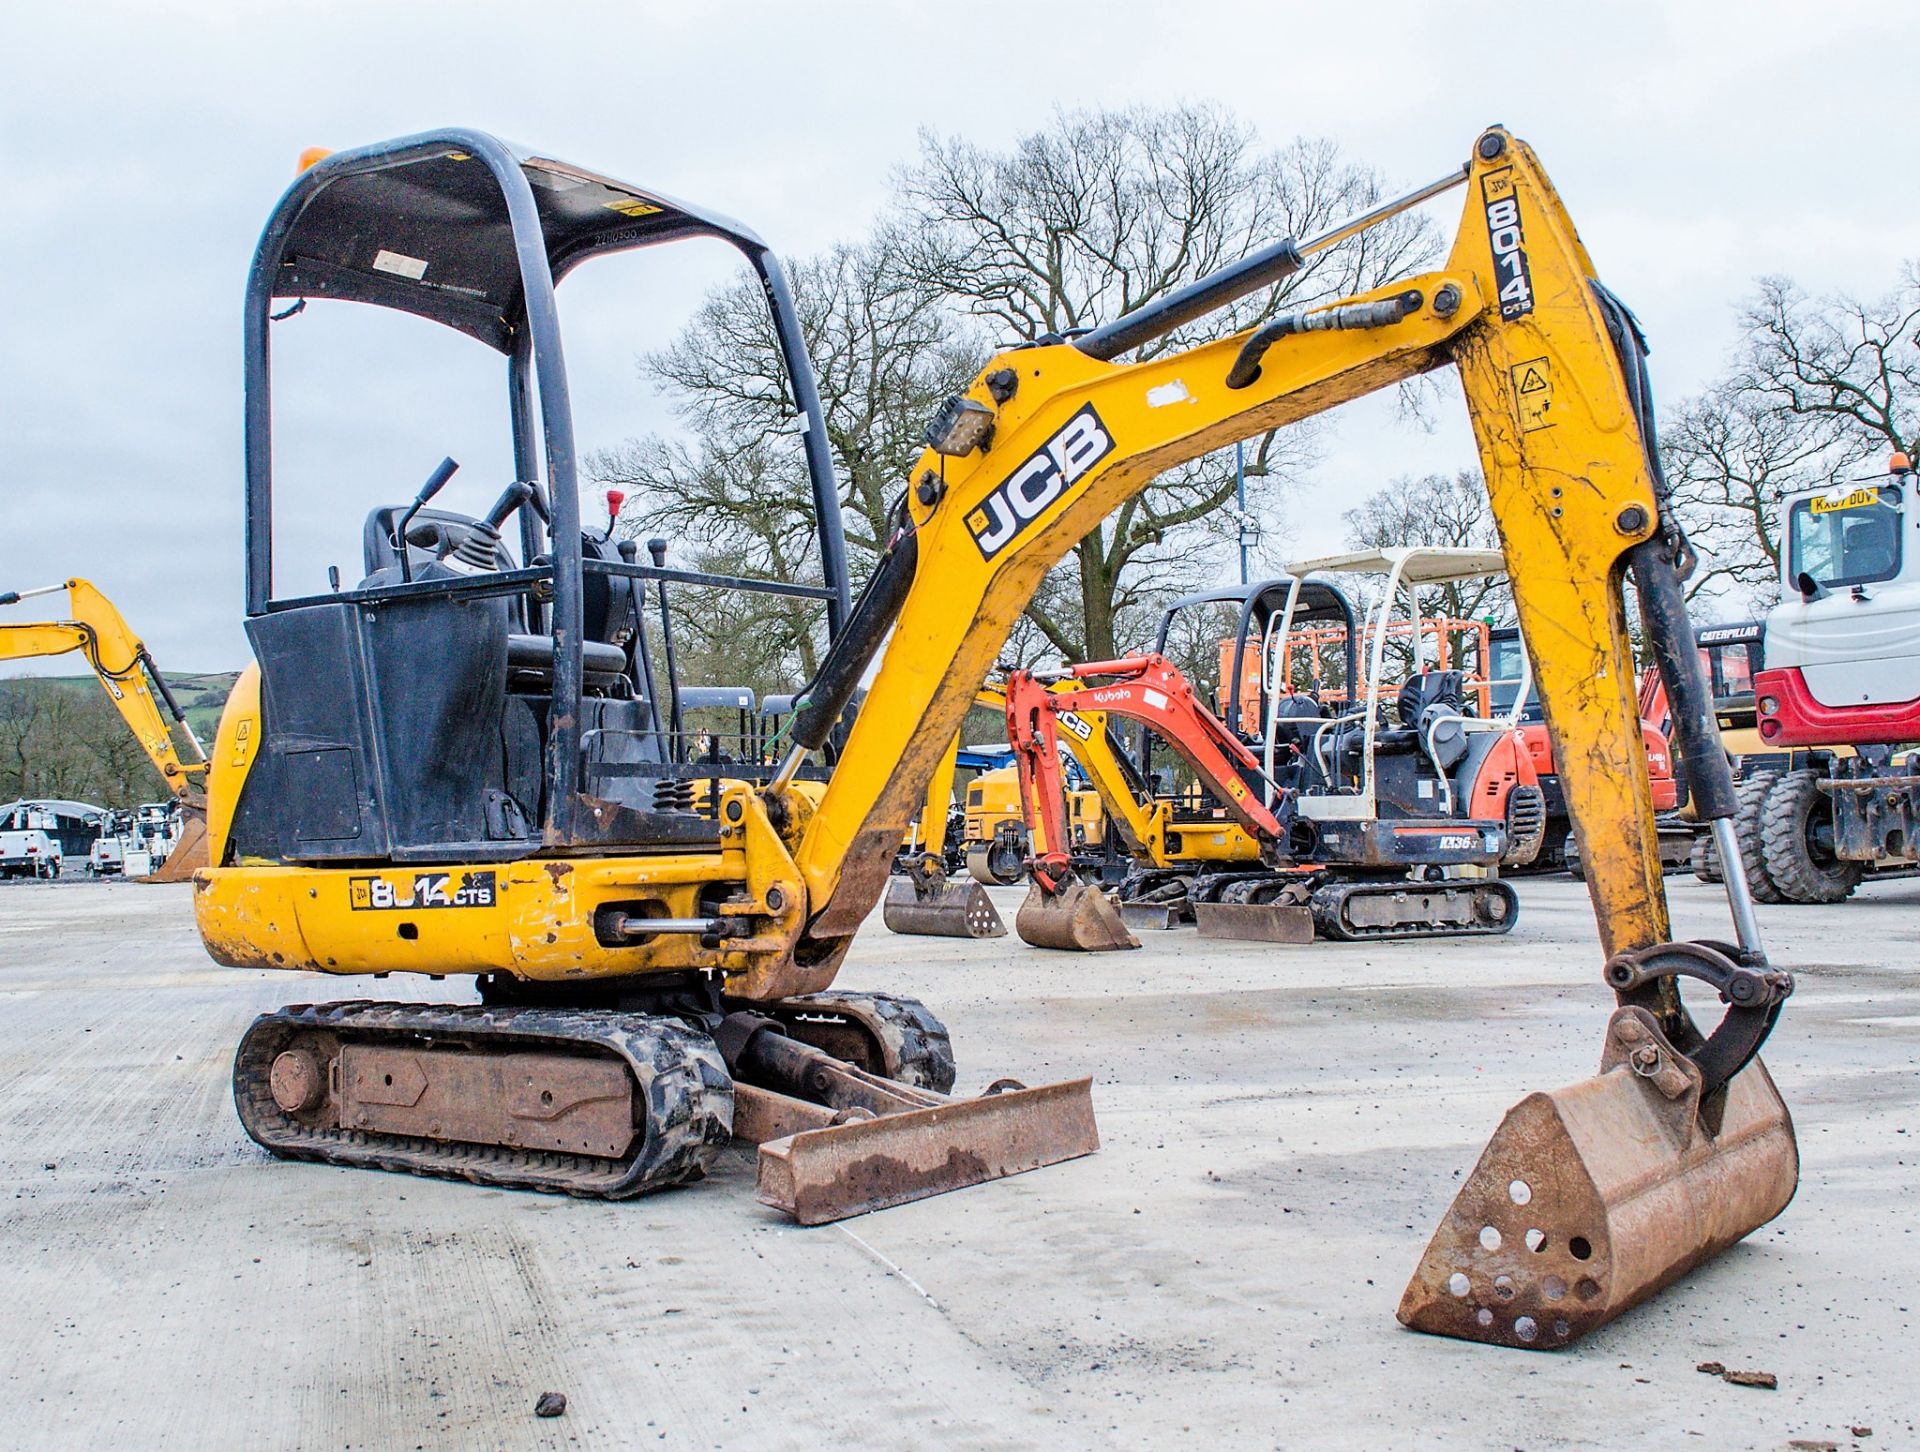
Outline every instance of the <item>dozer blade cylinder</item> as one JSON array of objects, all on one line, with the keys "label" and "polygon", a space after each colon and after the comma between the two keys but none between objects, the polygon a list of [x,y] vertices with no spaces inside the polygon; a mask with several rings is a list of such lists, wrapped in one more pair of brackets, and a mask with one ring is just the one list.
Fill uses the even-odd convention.
[{"label": "dozer blade cylinder", "polygon": [[1698,1075],[1677,1095],[1671,1064],[1643,1057],[1557,1091],[1530,1095],[1507,1113],[1427,1248],[1398,1308],[1399,1320],[1415,1330],[1516,1347],[1561,1348],[1647,1299],[1778,1215],[1793,1196],[1799,1170],[1789,1113],[1758,1059],[1728,1082],[1720,1114],[1699,1115]]},{"label": "dozer blade cylinder", "polygon": [[1058,893],[1048,893],[1035,882],[1031,887],[1016,917],[1016,931],[1022,940],[1036,947],[1072,951],[1108,951],[1139,948],[1139,940],[1129,931],[1119,912],[1103,892],[1087,882],[1071,881]]},{"label": "dozer blade cylinder", "polygon": [[946,880],[927,888],[910,878],[897,875],[890,879],[883,905],[883,923],[895,934],[983,939],[1006,935],[1005,925],[983,887],[976,881]]},{"label": "dozer blade cylinder", "polygon": [[1092,1153],[1100,1147],[1087,1077],[1029,1089],[1019,1089],[800,1132],[760,1144],[757,1198],[805,1225],[821,1224],[955,1190]]},{"label": "dozer blade cylinder", "polygon": [[1201,937],[1287,944],[1306,944],[1314,941],[1315,931],[1312,909],[1303,905],[1222,903],[1199,902],[1192,905],[1198,931]]}]

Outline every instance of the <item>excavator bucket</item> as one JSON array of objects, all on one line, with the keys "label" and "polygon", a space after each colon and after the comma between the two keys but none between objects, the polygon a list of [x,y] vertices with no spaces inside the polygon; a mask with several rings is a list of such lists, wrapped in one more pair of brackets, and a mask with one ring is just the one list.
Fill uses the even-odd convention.
[{"label": "excavator bucket", "polygon": [[1016,930],[1022,940],[1033,946],[1070,951],[1109,951],[1138,948],[1140,944],[1106,894],[1089,883],[1071,879],[1058,893],[1048,893],[1036,883],[1032,885],[1016,917]]},{"label": "excavator bucket", "polygon": [[1799,1168],[1789,1112],[1757,1058],[1727,1083],[1723,1101],[1701,1110],[1698,1072],[1653,1048],[1652,1020],[1636,1009],[1616,1013],[1600,1075],[1549,1093],[1533,1093],[1509,1111],[1428,1246],[1398,1308],[1398,1319],[1415,1330],[1516,1347],[1561,1348],[1648,1298],[1780,1214],[1794,1194]]},{"label": "excavator bucket", "polygon": [[1314,941],[1315,929],[1311,908],[1299,905],[1276,903],[1225,903],[1199,902],[1192,905],[1199,935],[1203,937],[1285,944],[1306,944]]},{"label": "excavator bucket", "polygon": [[210,866],[205,807],[188,807],[183,812],[180,837],[164,862],[158,869],[137,880],[150,883],[172,883],[189,881],[196,870]]},{"label": "excavator bucket", "polygon": [[[1016,1087],[974,1099],[933,1099],[926,1107],[804,1128],[773,1119],[765,1127],[790,1131],[759,1143],[757,1198],[806,1226],[826,1223],[1020,1173],[1097,1151],[1099,1143],[1087,1077],[1029,1089]],[[737,1111],[735,1134],[743,1133]]]},{"label": "excavator bucket", "polygon": [[983,887],[976,881],[941,878],[927,881],[915,876],[897,875],[891,877],[883,904],[883,923],[895,934],[983,939],[1005,936],[1005,925]]}]

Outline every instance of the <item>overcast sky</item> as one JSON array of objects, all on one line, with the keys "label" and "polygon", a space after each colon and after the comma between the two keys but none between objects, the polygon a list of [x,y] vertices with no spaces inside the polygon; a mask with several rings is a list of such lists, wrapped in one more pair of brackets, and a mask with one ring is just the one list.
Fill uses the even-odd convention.
[{"label": "overcast sky", "polygon": [[[1503,122],[1537,147],[1609,285],[1638,311],[1654,343],[1653,377],[1663,405],[1700,386],[1731,344],[1733,311],[1758,274],[1784,272],[1814,290],[1884,291],[1920,245],[1904,62],[1920,41],[1920,10],[1893,3],[1439,4],[1130,3],[989,5],[696,3],[192,3],[69,3],[8,6],[0,44],[0,590],[89,575],[119,601],[167,669],[234,669],[247,659],[241,623],[240,306],[248,257],[303,147],[347,147],[440,125],[474,125],[588,167],[706,203],[750,223],[781,252],[800,256],[862,231],[923,126],[995,147],[1045,123],[1055,107],[1213,101],[1229,104],[1270,142],[1325,135],[1399,184],[1420,184],[1457,165],[1483,124]],[[461,457],[474,504],[507,480],[498,364],[478,345],[406,320],[313,318],[281,331],[288,570],[315,589],[328,560],[354,578],[366,499],[403,499],[445,453]],[[583,445],[608,444],[657,422],[660,407],[635,380],[634,353],[668,340],[729,262],[714,249],[684,248],[585,268],[561,290]],[[1284,526],[1301,554],[1339,546],[1339,513],[1390,475],[1470,465],[1472,446],[1450,381],[1432,434],[1401,423],[1378,401],[1341,412],[1314,480],[1295,495]],[[1457,196],[1434,214],[1450,230]]]}]

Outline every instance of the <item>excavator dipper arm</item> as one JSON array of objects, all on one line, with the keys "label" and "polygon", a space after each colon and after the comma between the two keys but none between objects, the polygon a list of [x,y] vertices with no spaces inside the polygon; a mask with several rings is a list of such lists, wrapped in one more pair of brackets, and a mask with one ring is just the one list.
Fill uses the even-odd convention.
[{"label": "excavator dipper arm", "polygon": [[[1562,203],[1529,149],[1498,128],[1482,134],[1464,170],[1310,244],[1285,243],[1081,337],[1001,354],[935,420],[887,553],[794,725],[795,753],[768,791],[777,797],[803,749],[823,741],[865,667],[891,635],[836,772],[794,853],[810,909],[795,958],[828,966],[878,898],[893,852],[973,694],[1043,575],[1102,518],[1170,467],[1450,363],[1458,370],[1580,845],[1619,1007],[1599,1078],[1523,1103],[1502,1127],[1434,1240],[1400,1311],[1417,1328],[1516,1345],[1562,1345],[1649,1295],[1780,1212],[1798,1180],[1790,1122],[1763,1069],[1751,1061],[1792,981],[1766,967],[1742,881],[1729,874],[1738,949],[1671,945],[1622,591],[1629,567],[1676,712],[1683,756],[1701,766],[1703,816],[1727,812],[1733,786],[1712,752],[1688,748],[1711,721],[1710,699],[1686,627],[1680,581],[1687,550],[1667,507],[1653,447],[1651,398],[1633,318],[1605,291]],[[1465,212],[1442,268],[1239,335],[1129,364],[1112,360],[1232,299],[1300,269],[1307,257],[1388,214],[1465,183]],[[1677,975],[1736,983],[1721,1027],[1704,1042],[1680,1006]],[[1536,1188],[1554,1189],[1561,1237],[1526,1210]],[[1564,1255],[1515,1255],[1533,1230]]]}]

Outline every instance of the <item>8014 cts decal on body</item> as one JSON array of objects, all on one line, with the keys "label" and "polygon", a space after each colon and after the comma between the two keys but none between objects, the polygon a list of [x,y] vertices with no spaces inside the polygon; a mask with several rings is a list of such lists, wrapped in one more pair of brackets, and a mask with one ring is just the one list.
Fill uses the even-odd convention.
[{"label": "8014 cts decal on body", "polygon": [[1115,449],[1114,441],[1091,404],[1083,406],[1046,443],[1023,462],[966,515],[966,526],[985,559],[991,560],[1048,507]]},{"label": "8014 cts decal on body", "polygon": [[353,911],[386,911],[493,907],[497,901],[496,874],[492,869],[454,873],[443,871],[414,873],[409,887],[382,876],[356,876],[349,879],[349,905]]}]

